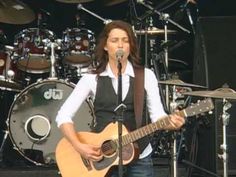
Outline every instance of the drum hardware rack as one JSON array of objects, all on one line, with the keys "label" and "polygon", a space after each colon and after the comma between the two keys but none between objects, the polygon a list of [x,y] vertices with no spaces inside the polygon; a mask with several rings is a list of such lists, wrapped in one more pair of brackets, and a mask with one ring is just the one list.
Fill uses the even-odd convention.
[{"label": "drum hardware rack", "polygon": [[[167,33],[168,31],[167,27],[169,22],[185,32],[190,33],[190,31],[178,24],[171,19],[170,20],[169,14],[160,12],[142,0],[138,0],[137,2],[141,4],[153,12],[159,15],[159,19],[164,23],[164,44],[167,44],[168,42],[168,37]],[[173,177],[177,177],[178,176],[177,171],[177,166],[176,151],[177,147],[176,146],[176,137],[175,139],[174,137],[172,151],[173,149],[172,156],[172,173]],[[167,73],[165,73],[166,79],[168,79],[168,45],[165,45],[164,50],[165,61],[164,63],[165,71],[167,71]],[[171,107],[170,109],[169,94],[169,86],[167,83],[165,86],[165,105],[168,111],[170,111]]]}]

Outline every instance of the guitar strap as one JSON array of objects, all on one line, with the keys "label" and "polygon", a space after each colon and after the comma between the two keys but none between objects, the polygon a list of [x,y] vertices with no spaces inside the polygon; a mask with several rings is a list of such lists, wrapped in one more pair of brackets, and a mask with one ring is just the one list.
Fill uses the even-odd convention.
[{"label": "guitar strap", "polygon": [[145,68],[141,67],[140,68],[134,67],[135,78],[134,79],[134,107],[136,123],[137,128],[140,127],[141,127],[142,123],[143,105],[144,103],[144,69]]}]

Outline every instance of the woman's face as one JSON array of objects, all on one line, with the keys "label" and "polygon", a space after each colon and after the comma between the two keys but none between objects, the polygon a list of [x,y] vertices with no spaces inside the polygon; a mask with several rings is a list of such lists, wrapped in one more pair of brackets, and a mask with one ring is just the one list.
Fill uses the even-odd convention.
[{"label": "woman's face", "polygon": [[130,53],[130,47],[129,38],[126,32],[126,31],[123,30],[118,28],[115,28],[111,30],[108,36],[106,44],[104,48],[108,53],[109,60],[117,61],[116,60],[116,54],[117,50],[123,50],[124,54],[123,59],[122,57],[121,62],[127,60],[128,57]]}]

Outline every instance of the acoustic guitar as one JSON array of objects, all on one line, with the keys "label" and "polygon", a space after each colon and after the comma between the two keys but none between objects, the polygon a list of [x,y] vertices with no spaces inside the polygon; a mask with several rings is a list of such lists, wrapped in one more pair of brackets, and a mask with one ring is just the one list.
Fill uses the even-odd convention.
[{"label": "acoustic guitar", "polygon": [[[118,123],[114,122],[107,125],[102,132],[98,133],[86,132],[78,132],[77,136],[79,140],[83,143],[97,145],[101,147],[101,151],[103,155],[103,159],[97,162],[88,160],[83,158],[72,146],[64,137],[59,142],[56,148],[56,160],[62,177],[103,177],[107,175],[109,170],[114,166],[119,164],[118,145]],[[122,161],[124,165],[128,164],[134,159],[138,152],[134,142],[142,138],[155,132],[155,131],[164,129],[168,125],[170,124],[170,119],[169,115],[161,118],[157,121],[149,124],[133,131],[129,132],[123,124],[122,129]],[[196,103],[176,113],[183,117],[190,117],[202,113],[211,111],[214,107],[211,99],[209,98]]]}]

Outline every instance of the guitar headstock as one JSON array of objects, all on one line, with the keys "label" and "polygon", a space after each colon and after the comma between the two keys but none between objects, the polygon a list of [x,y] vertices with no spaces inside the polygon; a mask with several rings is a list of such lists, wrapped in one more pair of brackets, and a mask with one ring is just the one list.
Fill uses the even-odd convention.
[{"label": "guitar headstock", "polygon": [[209,112],[214,109],[214,105],[211,98],[208,98],[203,100],[196,102],[198,103],[193,104],[186,108],[184,110],[185,117],[193,116],[201,113],[208,112]]}]

